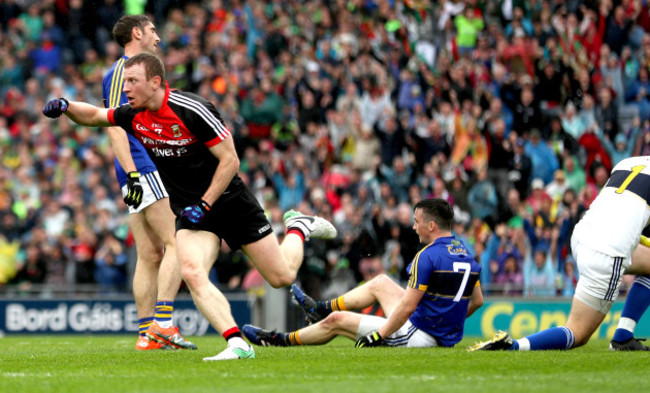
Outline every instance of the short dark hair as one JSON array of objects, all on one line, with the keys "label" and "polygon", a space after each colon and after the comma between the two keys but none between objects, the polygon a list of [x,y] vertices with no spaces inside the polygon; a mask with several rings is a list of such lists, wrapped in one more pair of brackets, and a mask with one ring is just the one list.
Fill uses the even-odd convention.
[{"label": "short dark hair", "polygon": [[415,205],[414,210],[421,209],[426,218],[434,221],[441,230],[451,230],[454,216],[454,211],[451,205],[445,200],[437,198],[432,198],[430,199],[425,199],[420,201]]},{"label": "short dark hair", "polygon": [[158,76],[160,77],[162,82],[166,81],[165,80],[165,73],[164,66],[162,62],[158,56],[149,52],[142,52],[128,59],[124,64],[125,69],[138,64],[144,64],[145,74],[148,81],[153,77]]},{"label": "short dark hair", "polygon": [[124,15],[117,21],[112,30],[113,36],[118,44],[123,47],[132,40],[132,28],[137,27],[144,31],[144,29],[149,23],[153,23],[150,17],[143,15]]}]

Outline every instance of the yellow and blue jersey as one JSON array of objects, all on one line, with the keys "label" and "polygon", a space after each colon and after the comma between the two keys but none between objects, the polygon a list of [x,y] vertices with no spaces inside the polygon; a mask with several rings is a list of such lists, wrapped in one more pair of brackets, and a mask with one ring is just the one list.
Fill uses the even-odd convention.
[{"label": "yellow and blue jersey", "polygon": [[[123,78],[124,64],[129,57],[123,56],[115,62],[108,73],[103,77],[103,99],[105,107],[110,108],[115,108],[127,103],[126,94],[122,91],[123,87]],[[147,152],[140,142],[132,134],[127,134],[129,142],[132,157],[138,171],[143,175],[157,170],[157,169]],[[115,170],[121,188],[126,185],[126,174],[116,158],[115,161]]]},{"label": "yellow and blue jersey", "polygon": [[436,338],[442,346],[453,346],[462,339],[465,319],[466,319],[469,302],[475,287],[480,285],[479,280],[481,268],[467,248],[453,236],[439,238],[419,251],[407,269],[410,275],[408,287],[424,291],[423,297],[410,319],[413,325]]}]

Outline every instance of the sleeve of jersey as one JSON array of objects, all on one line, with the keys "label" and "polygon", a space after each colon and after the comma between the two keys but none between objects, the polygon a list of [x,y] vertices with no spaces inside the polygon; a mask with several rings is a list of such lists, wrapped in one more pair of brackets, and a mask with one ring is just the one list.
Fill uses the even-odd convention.
[{"label": "sleeve of jersey", "polygon": [[107,113],[107,117],[109,122],[114,125],[116,125],[115,116],[115,108],[109,108]]},{"label": "sleeve of jersey", "polygon": [[109,108],[109,94],[110,90],[109,81],[108,75],[106,75],[103,80],[102,85],[102,100],[105,108]]},{"label": "sleeve of jersey", "polygon": [[133,117],[128,111],[128,106],[124,105],[117,108],[109,108],[107,114],[108,121],[113,125],[121,126],[127,133],[133,133],[132,129],[131,124]]},{"label": "sleeve of jersey", "polygon": [[[215,146],[232,135],[225,125],[217,111],[211,104],[205,105],[197,105],[195,102],[189,101],[189,105],[197,117],[198,127],[193,128],[192,131],[208,148]],[[183,100],[187,98],[179,98]]]},{"label": "sleeve of jersey", "polygon": [[424,253],[426,249],[417,253],[413,261],[410,279],[409,277],[408,287],[422,291],[426,291],[428,287],[428,280],[431,275],[431,271],[433,268],[433,264],[430,255],[431,251]]},{"label": "sleeve of jersey", "polygon": [[225,134],[221,136],[216,136],[211,140],[210,140],[204,144],[209,148],[215,146],[227,138],[230,134],[229,130],[224,126],[224,128]]}]

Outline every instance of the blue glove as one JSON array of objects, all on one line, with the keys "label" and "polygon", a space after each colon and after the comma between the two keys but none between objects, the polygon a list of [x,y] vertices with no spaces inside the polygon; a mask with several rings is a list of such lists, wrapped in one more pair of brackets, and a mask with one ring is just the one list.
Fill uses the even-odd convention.
[{"label": "blue glove", "polygon": [[57,99],[51,100],[47,102],[43,109],[42,113],[46,116],[52,118],[58,118],[68,109],[69,103],[65,98],[59,98]]},{"label": "blue glove", "polygon": [[183,209],[180,214],[181,221],[186,225],[192,228],[195,227],[202,222],[206,214],[210,211],[211,207],[207,202],[201,200],[199,204],[195,205],[189,206]]},{"label": "blue glove", "polygon": [[384,340],[381,336],[377,331],[373,331],[367,335],[359,338],[356,342],[354,346],[358,348],[369,347],[375,347],[385,345]]},{"label": "blue glove", "polygon": [[136,171],[132,171],[127,174],[127,195],[123,198],[125,203],[130,206],[132,206],[137,209],[140,205],[142,201],[143,197],[143,188],[139,180],[140,173]]}]

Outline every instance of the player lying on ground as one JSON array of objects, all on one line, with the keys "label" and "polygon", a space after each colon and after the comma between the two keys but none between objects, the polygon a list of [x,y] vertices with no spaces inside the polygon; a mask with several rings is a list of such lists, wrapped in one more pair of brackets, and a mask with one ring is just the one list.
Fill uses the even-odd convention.
[{"label": "player lying on ground", "polygon": [[600,325],[618,296],[622,275],[626,273],[639,275],[626,300],[620,324],[610,344],[610,350],[650,350],[633,337],[634,327],[650,303],[650,281],[646,275],[650,274],[650,248],[639,244],[642,232],[650,221],[650,156],[626,158],[615,166],[609,179],[588,210],[575,227],[571,241],[571,247],[580,275],[567,322],[564,327],[553,327],[515,341],[505,332],[498,332],[491,340],[475,344],[468,350],[531,350],[570,349],[584,345]]},{"label": "player lying on ground", "polygon": [[[305,311],[309,320],[315,323],[297,331],[289,333],[279,333],[248,325],[243,326],[244,335],[254,344],[280,346],[325,344],[338,335],[356,340],[356,347],[380,346],[433,347],[438,346],[451,347],[462,339],[465,319],[483,304],[483,298],[479,282],[480,268],[473,256],[451,233],[453,210],[447,202],[441,199],[428,199],[417,203],[415,207],[414,229],[418,235],[421,243],[427,244],[415,257],[409,266],[410,278],[407,288],[402,288],[385,275],[381,275],[333,300],[316,302],[294,285],[292,291],[294,299]],[[388,318],[384,318],[347,311],[364,309],[378,301]]]}]

